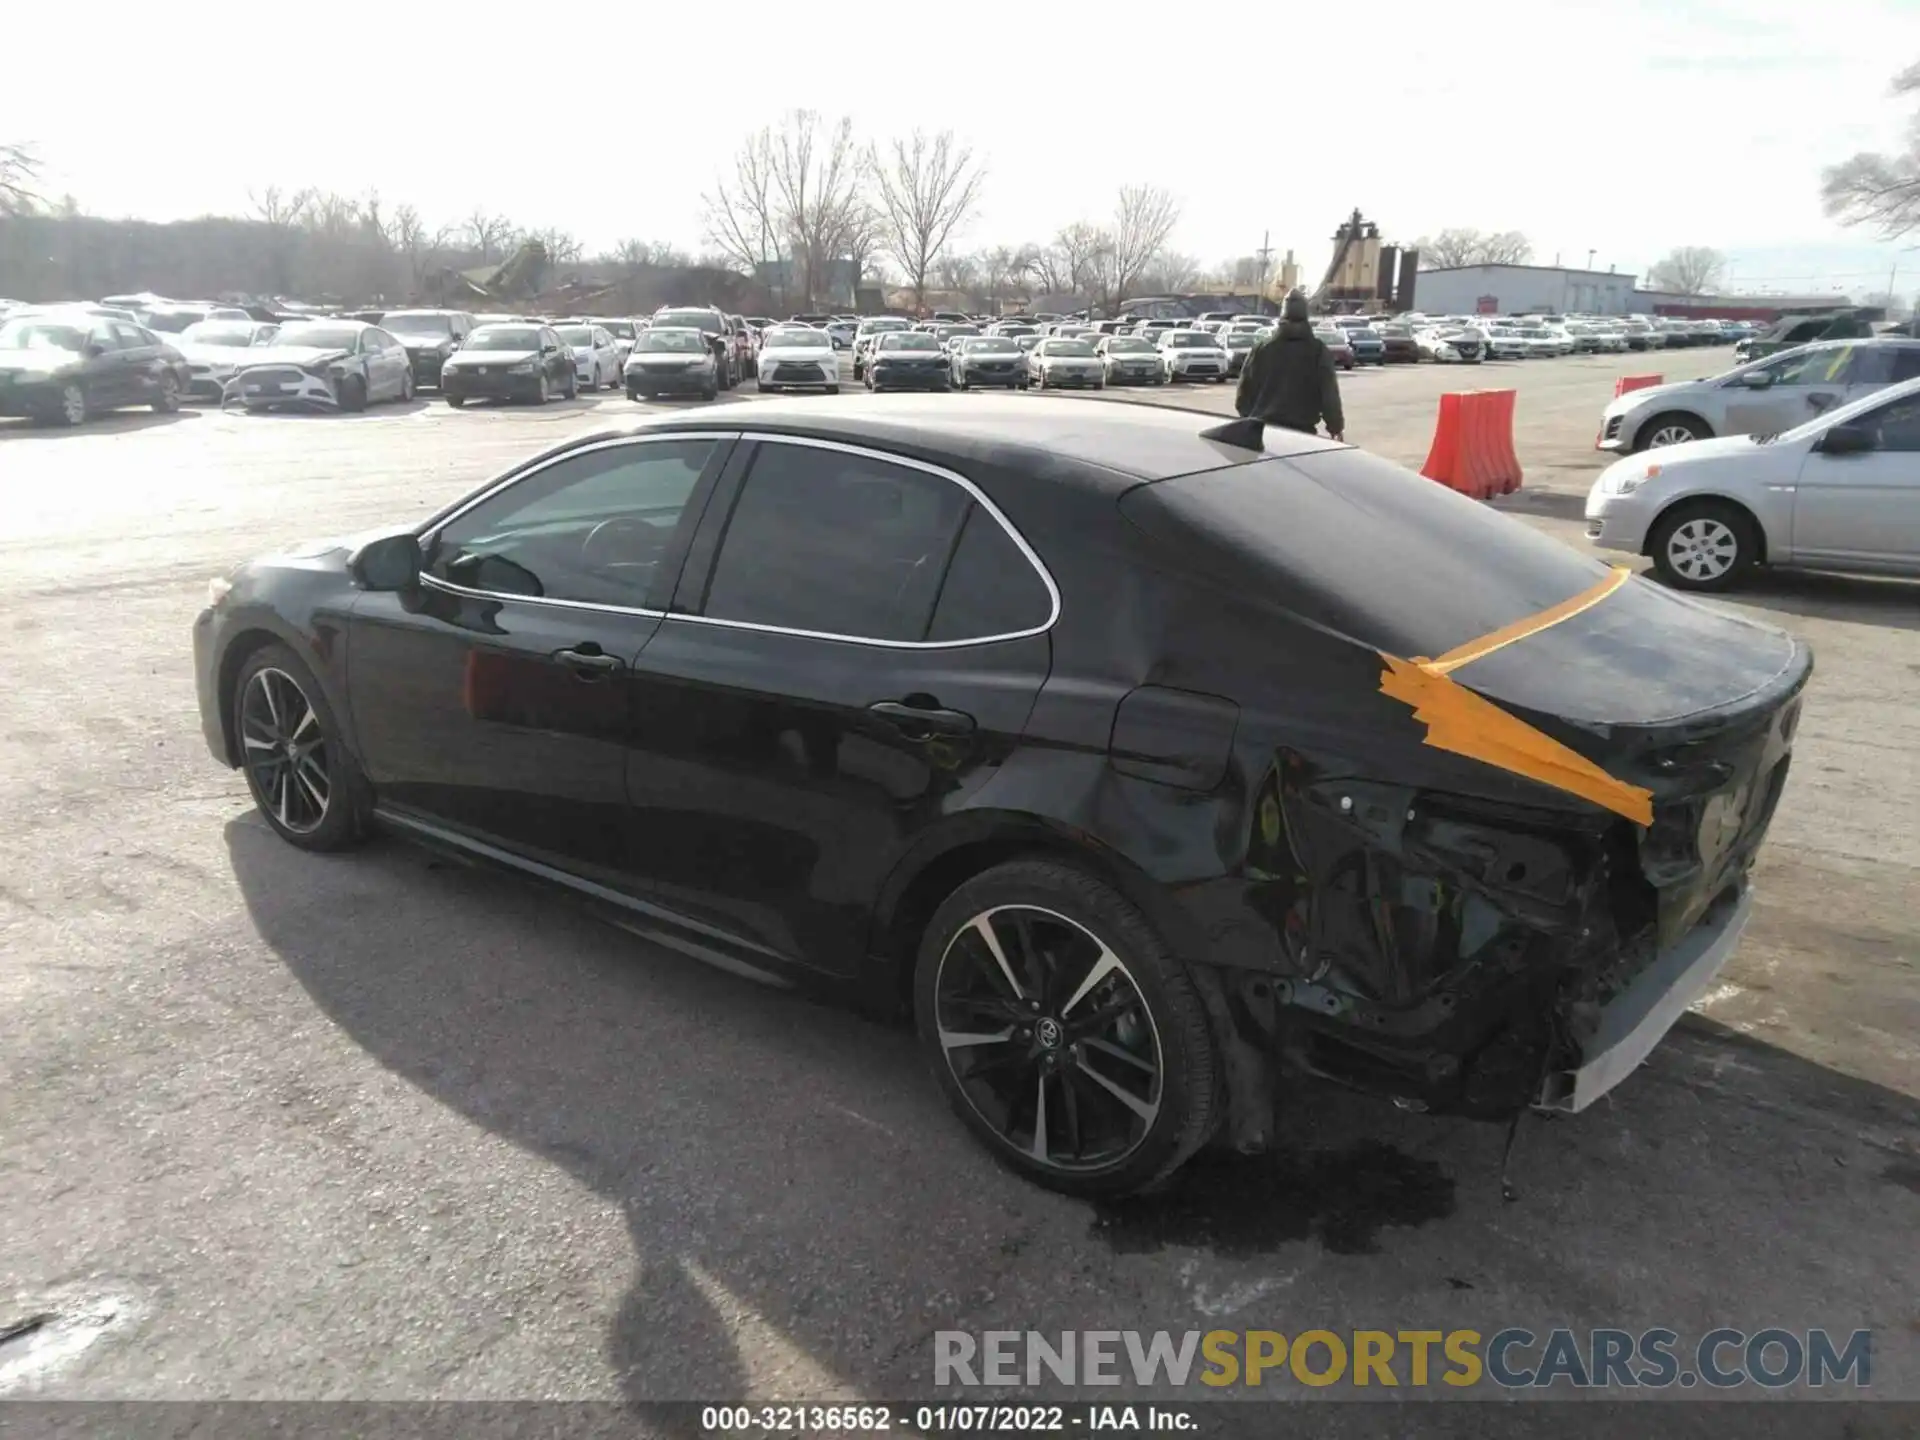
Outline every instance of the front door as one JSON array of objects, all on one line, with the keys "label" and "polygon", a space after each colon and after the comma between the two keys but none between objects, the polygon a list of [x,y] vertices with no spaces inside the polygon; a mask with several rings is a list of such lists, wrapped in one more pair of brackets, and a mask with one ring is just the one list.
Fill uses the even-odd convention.
[{"label": "front door", "polygon": [[1795,563],[1812,564],[1827,561],[1868,568],[1910,569],[1920,565],[1920,394],[1894,400],[1855,417],[1852,423],[1876,434],[1876,448],[1862,453],[1829,455],[1814,449],[1803,462],[1794,498],[1792,544]]},{"label": "front door", "polygon": [[1770,434],[1794,428],[1846,402],[1849,392],[1851,363],[1855,346],[1842,344],[1796,352],[1776,359],[1758,369],[1768,377],[1768,385],[1753,389],[1745,377],[1725,382],[1729,390],[1721,434]]},{"label": "front door", "polygon": [[638,872],[663,903],[780,954],[843,975],[863,960],[871,905],[911,836],[969,801],[1015,745],[1050,667],[1051,583],[980,494],[958,476],[898,458],[819,441],[744,440],[706,513],[673,607],[635,665],[633,749],[629,772]]},{"label": "front door", "polygon": [[350,707],[358,749],[381,808],[496,843],[534,859],[612,879],[626,864],[625,772],[634,661],[657,626],[683,550],[680,539],[703,474],[717,469],[728,441],[712,435],[614,441],[568,452],[456,513],[424,538],[424,582],[415,594],[368,593],[354,606],[348,654]]}]

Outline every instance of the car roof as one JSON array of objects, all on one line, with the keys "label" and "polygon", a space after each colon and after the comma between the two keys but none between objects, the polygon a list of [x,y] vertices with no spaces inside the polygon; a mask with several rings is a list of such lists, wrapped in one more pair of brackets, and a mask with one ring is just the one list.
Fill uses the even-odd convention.
[{"label": "car roof", "polygon": [[1251,432],[1248,422],[1231,421],[1215,412],[1087,398],[979,396],[963,407],[942,396],[857,396],[828,408],[801,399],[748,402],[667,414],[633,426],[585,437],[575,443],[675,431],[745,430],[864,445],[947,463],[976,461],[1031,470],[1116,495],[1136,484],[1261,460],[1347,447],[1331,440],[1270,426],[1263,428],[1261,449],[1208,436],[1226,426]]}]

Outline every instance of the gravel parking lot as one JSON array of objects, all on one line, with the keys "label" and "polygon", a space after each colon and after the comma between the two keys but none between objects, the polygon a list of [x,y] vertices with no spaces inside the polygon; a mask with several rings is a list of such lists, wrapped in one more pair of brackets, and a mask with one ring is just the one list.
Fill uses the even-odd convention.
[{"label": "gravel parking lot", "polygon": [[[1585,1117],[1523,1126],[1512,1166],[1518,1202],[1501,1201],[1498,1128],[1419,1117],[1319,1087],[1298,1091],[1285,1153],[1203,1161],[1173,1194],[1104,1212],[1027,1187],[995,1167],[951,1120],[905,1033],[755,987],[597,925],[557,898],[384,841],[344,858],[304,856],[274,839],[199,739],[187,633],[210,576],[265,547],[422,513],[562,435],[660,408],[605,395],[546,407],[450,409],[431,398],[353,416],[121,415],[62,434],[0,421],[1,674],[0,987],[0,1178],[0,1317],[112,1309],[94,1344],[65,1362],[0,1341],[0,1387],[115,1398],[899,1398],[929,1391],[936,1329],[1618,1326],[1874,1328],[1874,1392],[1919,1399],[1920,957],[1920,586],[1840,577],[1762,577],[1734,603],[1806,635],[1819,659],[1793,774],[1758,873],[1759,910],[1726,979],[1637,1076]],[[1576,545],[1598,411],[1622,373],[1704,374],[1730,363],[1724,350],[1464,367],[1410,366],[1345,376],[1349,440],[1418,467],[1443,389],[1515,385],[1526,486],[1500,506]],[[1232,409],[1226,386],[1143,392],[1147,401]]]}]

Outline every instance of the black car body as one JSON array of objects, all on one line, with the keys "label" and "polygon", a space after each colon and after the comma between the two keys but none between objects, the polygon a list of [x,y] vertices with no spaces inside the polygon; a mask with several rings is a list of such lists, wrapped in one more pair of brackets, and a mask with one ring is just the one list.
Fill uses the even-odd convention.
[{"label": "black car body", "polygon": [[1418,363],[1421,357],[1418,342],[1410,327],[1398,324],[1379,326],[1376,331],[1382,343],[1384,363]]},{"label": "black car body", "polygon": [[43,308],[0,319],[0,415],[29,417],[44,424],[78,425],[94,414],[136,404],[162,412],[176,410],[187,388],[184,358],[144,327],[122,319]]},{"label": "black car body", "polygon": [[876,393],[887,390],[948,390],[951,386],[950,356],[937,336],[923,331],[907,331],[884,334],[876,338],[868,353],[863,379],[867,387]]},{"label": "black car body", "polygon": [[1734,354],[1737,362],[1743,363],[1814,341],[1834,339],[1868,338],[1873,327],[1854,310],[1837,310],[1832,312],[1812,315],[1791,315],[1783,317],[1762,334],[1745,336],[1736,343]]},{"label": "black car body", "polygon": [[456,408],[473,399],[486,399],[539,402],[557,396],[573,397],[577,392],[577,374],[573,352],[550,326],[528,322],[477,326],[463,342],[459,350],[445,359],[438,378],[441,395]]},{"label": "black car body", "polygon": [[429,310],[389,311],[381,322],[381,327],[398,338],[406,349],[413,370],[415,386],[438,388],[443,364],[466,340],[475,328],[474,316],[461,310]]},{"label": "black car body", "polygon": [[1506,1119],[1532,1103],[1578,1111],[1632,1070],[1725,961],[1751,909],[1748,875],[1783,785],[1811,655],[1793,637],[1604,567],[1509,517],[1344,444],[1190,411],[1010,396],[954,405],[893,397],[827,407],[781,400],[574,438],[413,528],[305,547],[238,568],[194,624],[194,665],[206,743],[245,776],[268,824],[303,848],[339,848],[372,823],[567,886],[621,923],[699,957],[779,983],[819,982],[913,1014],[953,1107],[1002,1161],[1061,1189],[1104,1193],[1152,1183],[1217,1134],[1248,1148],[1273,1137],[1275,1086],[1290,1071],[1324,1074],[1429,1110]]}]

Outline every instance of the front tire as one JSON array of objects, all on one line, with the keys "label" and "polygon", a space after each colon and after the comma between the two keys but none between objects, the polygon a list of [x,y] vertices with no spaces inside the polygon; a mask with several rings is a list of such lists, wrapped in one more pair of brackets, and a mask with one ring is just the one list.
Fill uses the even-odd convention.
[{"label": "front tire", "polygon": [[179,383],[176,376],[170,371],[163,372],[159,380],[157,393],[151,404],[152,411],[157,414],[167,414],[177,412],[180,407]]},{"label": "front tire", "polygon": [[1636,452],[1713,437],[1712,428],[1703,421],[1691,415],[1676,412],[1657,415],[1640,427],[1635,436],[1634,451]]},{"label": "front tire", "polygon": [[368,402],[367,384],[363,377],[349,376],[342,381],[339,399],[339,408],[350,413],[357,413],[365,410]]},{"label": "front tire", "polygon": [[410,403],[414,397],[415,387],[411,369],[403,374],[398,400],[403,404]]},{"label": "front tire", "polygon": [[568,374],[562,394],[562,398],[568,401],[576,399],[579,393],[577,371],[570,370]]},{"label": "front tire", "polygon": [[1758,528],[1751,515],[1742,508],[1723,501],[1684,501],[1663,514],[1650,531],[1648,549],[1661,582],[1680,590],[1702,593],[1722,592],[1738,584],[1758,561],[1761,546]]},{"label": "front tire", "polygon": [[543,406],[549,403],[551,396],[551,392],[548,378],[543,372],[538,378],[535,399],[535,403]]},{"label": "front tire", "polygon": [[463,408],[467,401],[467,397],[456,394],[445,394],[444,399],[451,408]]},{"label": "front tire", "polygon": [[1004,1165],[1049,1188],[1080,1196],[1119,1196],[1147,1188],[1173,1172],[1209,1139],[1221,1112],[1218,1055],[1202,1001],[1182,963],[1145,915],[1109,884],[1075,865],[1049,860],[1023,860],[1000,865],[965,883],[939,907],[921,940],[915,970],[915,1011],[921,1045],[947,1098],[968,1128]]},{"label": "front tire", "polygon": [[274,641],[250,655],[241,668],[229,701],[232,723],[249,789],[265,821],[282,839],[304,850],[327,851],[349,847],[363,837],[365,785],[356,762],[340,739],[341,730],[316,679],[296,654],[285,645]]}]

